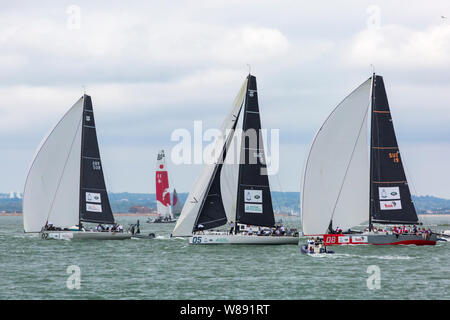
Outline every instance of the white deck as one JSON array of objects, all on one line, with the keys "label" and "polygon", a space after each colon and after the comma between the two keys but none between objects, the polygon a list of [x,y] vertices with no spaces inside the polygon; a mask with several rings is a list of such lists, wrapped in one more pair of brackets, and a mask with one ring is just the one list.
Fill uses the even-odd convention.
[{"label": "white deck", "polygon": [[200,234],[189,237],[189,243],[192,244],[240,244],[263,245],[272,245],[293,244],[297,245],[299,241],[299,237],[289,236],[273,236],[241,235],[217,234]]},{"label": "white deck", "polygon": [[38,234],[43,239],[71,240],[119,240],[130,239],[132,235],[130,233],[120,232],[92,232],[86,231],[88,232],[82,231],[45,231]]}]

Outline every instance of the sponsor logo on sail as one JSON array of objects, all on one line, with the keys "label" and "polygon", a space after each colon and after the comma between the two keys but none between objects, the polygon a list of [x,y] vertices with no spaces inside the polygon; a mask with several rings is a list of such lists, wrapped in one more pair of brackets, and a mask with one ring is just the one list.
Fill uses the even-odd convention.
[{"label": "sponsor logo on sail", "polygon": [[398,210],[402,209],[401,201],[399,200],[394,200],[390,201],[380,201],[380,209],[383,210]]},{"label": "sponsor logo on sail", "polygon": [[379,192],[379,199],[382,200],[395,200],[400,199],[400,194],[399,187],[380,187],[378,188]]},{"label": "sponsor logo on sail", "polygon": [[96,160],[91,162],[93,163],[92,164],[93,170],[101,170],[101,166],[100,161]]},{"label": "sponsor logo on sail", "polygon": [[97,203],[101,203],[101,195],[100,193],[96,193],[86,192],[86,201],[89,202]]},{"label": "sponsor logo on sail", "polygon": [[263,209],[262,204],[255,204],[245,203],[245,212],[248,213],[263,213]]},{"label": "sponsor logo on sail", "polygon": [[264,157],[264,153],[262,152],[254,152],[253,155],[254,159],[255,158],[263,159]]},{"label": "sponsor logo on sail", "polygon": [[98,213],[102,212],[102,206],[97,204],[86,203],[86,211],[93,212],[98,212]]},{"label": "sponsor logo on sail", "polygon": [[262,203],[262,190],[245,189],[244,192],[244,196],[245,202],[258,203]]}]

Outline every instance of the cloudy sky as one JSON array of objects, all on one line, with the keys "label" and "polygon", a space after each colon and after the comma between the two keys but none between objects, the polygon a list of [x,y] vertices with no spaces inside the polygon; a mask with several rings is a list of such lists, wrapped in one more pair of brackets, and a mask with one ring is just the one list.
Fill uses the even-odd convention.
[{"label": "cloudy sky", "polygon": [[[0,0],[0,192],[21,191],[34,153],[41,140],[73,103],[83,94],[83,85],[93,100],[100,146],[109,191],[154,192],[154,172],[157,150],[163,148],[170,150],[176,143],[171,140],[171,133],[179,127],[193,131],[194,120],[202,120],[204,128],[219,128],[248,72],[248,63],[257,79],[263,128],[280,129],[280,169],[277,177],[270,177],[274,190],[299,191],[301,171],[306,151],[315,132],[336,104],[371,75],[373,64],[377,73],[384,77],[398,139],[414,194],[450,197],[450,4],[448,0],[436,1],[330,1],[208,0],[200,1],[13,1]],[[200,165],[169,165],[171,182],[181,192],[188,192],[200,170]]]}]

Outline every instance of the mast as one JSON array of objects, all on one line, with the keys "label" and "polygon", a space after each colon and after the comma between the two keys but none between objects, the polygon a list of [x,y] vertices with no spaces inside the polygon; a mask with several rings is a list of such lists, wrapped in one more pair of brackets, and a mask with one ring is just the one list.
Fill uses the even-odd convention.
[{"label": "mast", "polygon": [[80,178],[79,211],[79,225],[81,229],[81,222],[108,223],[115,224],[106,188],[100,155],[95,125],[94,114],[91,97],[85,94],[83,100],[83,111],[82,126],[81,149]]},{"label": "mast", "polygon": [[371,212],[372,204],[374,200],[373,195],[373,183],[372,185],[373,177],[373,160],[372,162],[373,154],[373,137],[372,133],[373,123],[374,119],[373,114],[375,102],[375,73],[374,71],[372,76],[371,95],[371,103],[370,110],[371,118],[370,135],[371,139],[370,140],[370,149],[369,154],[370,152],[369,161],[370,172],[369,175],[370,175],[369,182],[369,211],[368,209],[369,215],[369,231],[373,230],[372,229],[372,216]]}]

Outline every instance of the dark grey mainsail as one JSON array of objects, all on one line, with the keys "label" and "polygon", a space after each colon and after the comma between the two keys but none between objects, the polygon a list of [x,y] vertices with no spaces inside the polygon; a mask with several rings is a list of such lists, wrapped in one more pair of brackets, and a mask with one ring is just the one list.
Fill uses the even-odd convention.
[{"label": "dark grey mainsail", "polygon": [[398,223],[405,224],[418,224],[418,217],[414,205],[411,198],[411,194],[405,174],[400,153],[397,142],[384,84],[382,77],[373,75],[371,135],[370,166],[370,223],[394,224]]},{"label": "dark grey mainsail", "polygon": [[271,226],[275,225],[274,215],[266,164],[263,143],[261,135],[261,123],[259,110],[256,80],[255,76],[249,75],[243,118],[243,134],[241,144],[241,158],[239,166],[239,171],[236,212],[236,221],[245,224],[260,226]]},{"label": "dark grey mainsail", "polygon": [[100,223],[114,223],[114,219],[109,200],[104,179],[97,138],[92,102],[90,96],[84,95],[82,136],[81,145],[80,185],[80,221]]}]

